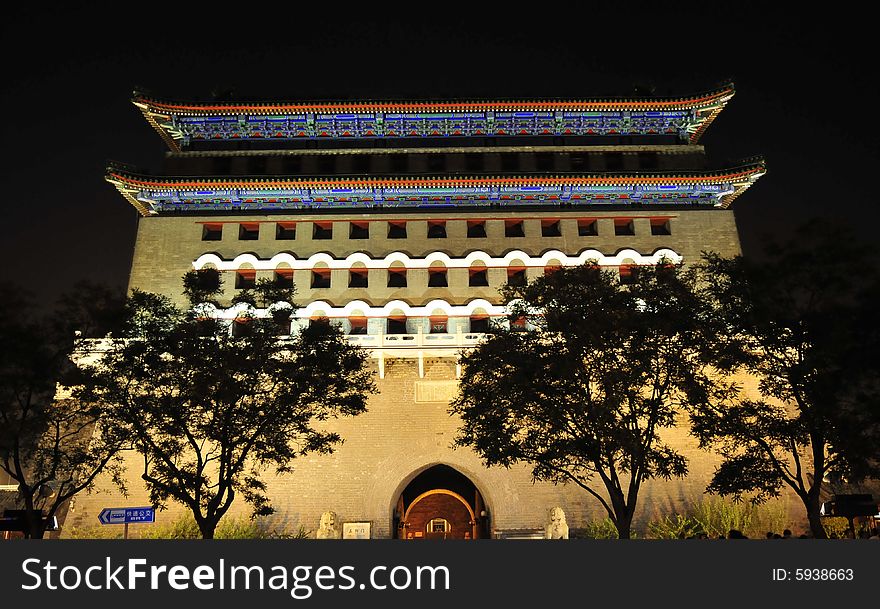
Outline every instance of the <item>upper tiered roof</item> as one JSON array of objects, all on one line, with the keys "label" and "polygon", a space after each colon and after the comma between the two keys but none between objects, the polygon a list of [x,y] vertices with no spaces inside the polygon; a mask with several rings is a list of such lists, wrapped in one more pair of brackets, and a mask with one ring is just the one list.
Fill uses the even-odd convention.
[{"label": "upper tiered roof", "polygon": [[343,141],[363,139],[452,138],[458,140],[469,137],[532,137],[673,136],[683,143],[695,143],[735,93],[733,83],[729,83],[717,89],[688,97],[603,98],[576,100],[536,100],[312,102],[244,102],[236,101],[192,102],[161,100],[137,93],[132,100],[173,151],[179,151],[198,142],[250,141],[255,142],[313,140]]}]

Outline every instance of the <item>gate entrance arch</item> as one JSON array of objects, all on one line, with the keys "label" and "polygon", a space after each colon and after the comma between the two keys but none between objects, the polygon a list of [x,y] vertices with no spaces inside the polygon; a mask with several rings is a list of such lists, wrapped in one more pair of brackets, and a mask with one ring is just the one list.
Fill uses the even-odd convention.
[{"label": "gate entrance arch", "polygon": [[403,490],[397,498],[394,511],[394,537],[407,540],[452,539],[470,540],[490,537],[490,526],[488,513],[481,494],[473,482],[466,476],[450,466],[440,464],[430,467],[416,476]]}]

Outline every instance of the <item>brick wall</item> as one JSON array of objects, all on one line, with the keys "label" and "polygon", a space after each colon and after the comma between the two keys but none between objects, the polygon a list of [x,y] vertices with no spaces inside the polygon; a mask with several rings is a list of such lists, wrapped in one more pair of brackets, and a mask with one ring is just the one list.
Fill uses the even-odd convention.
[{"label": "brick wall", "polygon": [[[443,239],[426,239],[428,216],[414,213],[349,214],[344,217],[328,215],[266,216],[253,215],[201,217],[167,216],[140,218],[129,287],[167,295],[182,305],[181,277],[203,253],[213,253],[230,260],[245,252],[251,252],[261,259],[268,259],[280,252],[291,251],[301,260],[319,252],[328,252],[338,260],[356,252],[367,252],[371,257],[382,258],[396,250],[418,258],[438,250],[458,258],[478,249],[497,257],[517,248],[532,256],[539,256],[549,250],[559,250],[568,255],[576,255],[586,249],[596,249],[609,256],[627,247],[648,255],[661,248],[670,248],[682,255],[687,263],[697,261],[702,250],[711,249],[728,256],[740,253],[733,212],[719,209],[678,210],[649,213],[640,210],[610,211],[555,209],[551,212],[487,210],[468,214],[449,212],[429,217],[446,219],[447,238]],[[374,269],[369,272],[369,288],[349,289],[347,270],[332,270],[330,288],[311,289],[311,271],[297,270],[294,277],[298,302],[304,304],[320,298],[338,306],[359,298],[378,305],[398,298],[414,304],[423,304],[436,298],[462,303],[477,298],[498,301],[497,289],[507,280],[505,269],[489,269],[489,287],[468,287],[468,269],[449,269],[448,274],[449,288],[427,288],[428,270],[409,270],[407,288],[387,288],[387,271]],[[407,220],[407,239],[387,239],[387,222],[390,218]],[[325,240],[312,238],[312,220],[333,221],[333,238]],[[487,238],[467,238],[467,219],[486,218]],[[561,218],[561,237],[541,237],[541,218]],[[370,239],[349,239],[349,221],[365,221],[370,223]],[[524,219],[525,236],[508,238],[504,236],[504,219]],[[276,222],[297,221],[296,239],[276,240]],[[201,241],[204,222],[223,223],[222,239],[218,241]],[[614,217],[633,218],[636,235],[616,236],[614,230]],[[239,222],[260,223],[259,240],[239,240]],[[656,216],[669,217],[671,235],[651,235],[650,218]],[[578,218],[596,218],[598,236],[578,236]],[[234,272],[226,272],[224,299],[229,300],[234,294]],[[543,272],[543,268],[529,268],[526,275],[534,278]],[[272,271],[258,271],[257,277],[273,278]]]},{"label": "brick wall", "polygon": [[[280,477],[266,472],[270,498],[277,511],[272,518],[273,528],[295,530],[299,524],[314,532],[323,511],[335,510],[341,521],[372,521],[374,538],[389,538],[392,533],[392,516],[398,498],[408,483],[431,466],[445,463],[468,477],[481,493],[494,529],[524,529],[544,527],[548,508],[559,505],[565,510],[570,527],[577,528],[606,516],[599,503],[577,487],[532,482],[529,466],[487,469],[470,450],[451,448],[459,421],[448,414],[443,381],[455,384],[455,366],[452,358],[427,359],[424,378],[420,380],[415,360],[386,359],[384,379],[376,379],[381,393],[370,397],[367,414],[329,423],[345,440],[334,454],[296,459],[293,472]],[[438,249],[459,257],[477,248],[497,256],[515,248],[537,256],[552,248],[570,255],[592,247],[610,255],[628,246],[648,255],[660,247],[671,247],[689,262],[697,261],[701,250],[712,249],[728,256],[740,253],[733,213],[727,210],[677,210],[670,213],[671,236],[650,235],[649,213],[555,210],[544,215],[562,218],[562,237],[540,237],[540,216],[533,212],[487,210],[487,239],[467,239],[466,222],[472,214],[447,213],[447,239],[426,239],[427,224],[425,215],[400,213],[393,218],[409,218],[408,239],[387,240],[384,222],[392,216],[376,214],[351,215],[335,224],[333,240],[312,240],[310,219],[327,220],[328,216],[155,217],[141,219],[130,282],[130,286],[165,294],[180,301],[180,278],[201,254],[213,251],[228,259],[248,250],[265,259],[287,249],[302,258],[323,250],[339,257],[363,250],[378,258],[398,249],[418,258]],[[719,459],[699,449],[683,420],[678,428],[667,431],[663,437],[689,459],[689,476],[681,480],[645,482],[640,496],[636,528],[659,515],[680,512],[689,503],[699,500]],[[123,499],[106,479],[100,483],[105,493],[80,496],[76,499],[65,527],[94,527],[102,507],[148,505],[148,497],[140,482],[139,459],[133,454],[128,458],[130,496]],[[494,299],[498,285],[476,289],[450,281],[448,300],[465,301],[479,297]],[[201,242],[201,222],[233,221],[219,242]],[[348,219],[377,221],[369,240],[348,240]],[[526,217],[526,238],[505,239],[503,235],[504,218]],[[294,241],[275,241],[274,222],[295,219],[300,223]],[[238,241],[238,221],[263,221],[258,241]],[[635,218],[635,236],[614,236],[614,215]],[[597,217],[600,235],[577,237],[578,217]],[[412,287],[395,295],[421,306],[428,297],[424,287]],[[340,288],[319,297],[346,302],[363,295]],[[367,301],[380,305],[393,295],[369,288]],[[315,293],[299,284],[299,302],[307,303]],[[159,520],[172,520],[182,509],[172,504],[170,511],[159,514]],[[239,496],[231,514],[247,514],[247,507]],[[417,382],[442,381],[430,387],[417,390]],[[227,297],[232,296],[231,281],[227,281]]]},{"label": "brick wall", "polygon": [[[533,483],[528,466],[486,468],[471,450],[451,448],[459,420],[447,413],[447,402],[416,402],[415,383],[427,380],[454,382],[455,366],[450,360],[426,360],[424,379],[419,379],[416,361],[387,360],[385,379],[376,379],[381,392],[370,398],[366,414],[329,423],[345,440],[334,454],[297,458],[292,473],[282,476],[266,473],[270,498],[277,512],[270,520],[272,528],[295,530],[299,524],[314,532],[324,511],[334,510],[341,521],[372,521],[374,538],[391,538],[393,513],[401,492],[418,474],[436,464],[448,464],[469,478],[482,496],[494,529],[521,529],[543,527],[549,507],[559,505],[565,510],[570,528],[577,528],[606,516],[599,503],[574,485],[556,486],[546,483]],[[719,460],[715,455],[699,449],[684,423],[662,436],[689,459],[689,477],[682,479],[647,481],[643,486],[636,518],[636,528],[659,516],[682,511],[688,504],[699,500]],[[97,515],[103,507],[149,505],[148,497],[140,482],[139,459],[133,454],[128,458],[130,496],[126,499],[113,490],[109,480],[101,480],[102,492],[77,497],[65,526],[83,528],[97,525]],[[182,512],[180,507],[173,504],[168,512],[160,512],[157,519],[167,522]],[[231,513],[245,515],[248,509],[239,496]]]}]

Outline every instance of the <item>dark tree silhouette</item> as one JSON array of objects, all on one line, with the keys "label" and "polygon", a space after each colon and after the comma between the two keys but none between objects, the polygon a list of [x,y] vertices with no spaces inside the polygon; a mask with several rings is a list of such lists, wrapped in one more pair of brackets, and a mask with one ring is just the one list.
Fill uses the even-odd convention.
[{"label": "dark tree silhouette", "polygon": [[740,498],[749,493],[757,503],[778,495],[784,485],[792,489],[803,502],[813,536],[826,538],[820,518],[822,494],[830,481],[858,482],[877,473],[880,454],[880,343],[875,316],[879,285],[866,254],[842,234],[830,234],[826,228],[814,225],[802,229],[795,240],[783,249],[771,248],[765,261],[705,255],[706,297],[712,304],[717,333],[712,356],[722,369],[740,369],[758,378],[761,398],[740,400],[728,408],[710,404],[695,410],[692,428],[703,446],[716,449],[725,457],[708,490]]},{"label": "dark tree silhouette", "polygon": [[279,328],[289,328],[293,290],[281,288],[265,280],[236,300],[267,308],[269,315],[259,317],[253,307],[239,315],[237,332],[231,332],[227,323],[212,316],[209,302],[222,287],[217,270],[189,272],[184,279],[185,291],[194,306],[190,311],[180,311],[164,297],[135,291],[129,302],[129,316],[124,337],[113,341],[98,364],[88,369],[89,380],[80,388],[80,399],[108,404],[111,423],[130,434],[144,459],[143,477],[154,503],[162,508],[169,500],[181,503],[192,512],[204,538],[212,538],[217,524],[240,494],[258,516],[273,512],[261,475],[269,467],[280,473],[290,472],[292,460],[308,453],[330,453],[342,440],[337,433],[320,429],[319,421],[365,412],[367,395],[375,389],[363,350],[348,343],[337,329],[325,323],[313,324],[294,335],[280,336]]},{"label": "dark tree silhouette", "polygon": [[98,474],[105,471],[123,489],[118,451],[129,445],[126,437],[115,430],[99,424],[104,413],[103,405],[76,400],[65,391],[63,385],[78,382],[77,370],[70,359],[90,337],[103,335],[121,320],[123,298],[105,287],[81,282],[58,302],[58,306],[45,316],[38,316],[33,302],[12,285],[0,287],[0,467],[18,484],[18,498],[24,513],[24,535],[30,538],[42,538],[48,525],[68,501],[78,493],[91,489]]},{"label": "dark tree silhouette", "polygon": [[557,270],[522,287],[507,287],[502,294],[510,302],[511,320],[526,318],[535,331],[499,328],[472,351],[462,356],[463,372],[460,393],[450,407],[463,421],[455,443],[473,448],[489,465],[509,466],[520,461],[532,465],[534,479],[576,484],[600,502],[624,539],[628,539],[641,485],[645,479],[681,477],[687,473],[686,458],[660,439],[662,429],[674,426],[680,407],[720,399],[725,391],[708,376],[697,356],[701,338],[692,273],[665,262],[657,266],[633,269],[630,285],[622,285],[617,274],[602,270],[594,264]]}]

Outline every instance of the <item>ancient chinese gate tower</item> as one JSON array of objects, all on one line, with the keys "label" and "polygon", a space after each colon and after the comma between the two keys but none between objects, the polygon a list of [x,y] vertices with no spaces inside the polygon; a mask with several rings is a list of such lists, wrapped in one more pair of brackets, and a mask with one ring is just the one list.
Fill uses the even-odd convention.
[{"label": "ancient chinese gate tower", "polygon": [[[562,505],[573,528],[602,515],[596,502],[577,489],[532,483],[527,469],[485,469],[471,452],[449,448],[458,422],[447,414],[448,401],[456,394],[457,352],[478,342],[492,319],[505,316],[497,290],[506,282],[523,282],[556,266],[578,265],[591,258],[626,275],[631,265],[652,264],[664,256],[687,263],[709,248],[728,256],[740,252],[731,203],[764,173],[763,160],[751,159],[733,167],[710,168],[699,138],[735,93],[732,84],[707,93],[679,98],[447,102],[175,102],[137,95],[133,101],[169,147],[162,175],[147,175],[122,166],[110,166],[106,177],[141,214],[129,286],[165,294],[183,305],[179,279],[187,270],[212,266],[224,272],[227,300],[262,276],[296,286],[299,308],[291,330],[321,316],[341,325],[351,340],[370,350],[381,394],[372,397],[367,414],[335,424],[345,441],[336,454],[298,460],[294,474],[272,481],[269,494],[281,518],[314,530],[323,511],[334,510],[342,521],[371,522],[373,538],[483,537],[542,527],[548,507]],[[685,481],[647,484],[640,503],[643,512],[680,501],[688,489],[700,492],[712,470],[683,429],[680,440],[693,474]],[[234,332],[237,308],[221,311]],[[91,499],[82,499],[76,511],[89,517]]]}]

